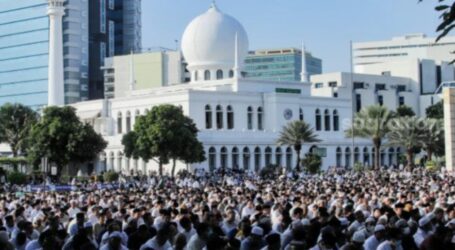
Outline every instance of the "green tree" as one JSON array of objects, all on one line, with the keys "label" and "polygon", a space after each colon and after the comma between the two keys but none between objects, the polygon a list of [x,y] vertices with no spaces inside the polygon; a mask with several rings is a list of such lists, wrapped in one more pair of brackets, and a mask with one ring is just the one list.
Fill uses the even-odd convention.
[{"label": "green tree", "polygon": [[424,119],[422,122],[422,135],[423,133],[422,139],[423,149],[426,151],[429,162],[430,160],[431,162],[433,154],[440,156],[444,155],[445,144],[444,142],[445,140],[443,120],[441,119]]},{"label": "green tree", "polygon": [[399,117],[403,117],[407,116],[411,117],[416,115],[412,108],[406,105],[400,105],[396,110],[396,115]]},{"label": "green tree", "polygon": [[305,171],[309,172],[307,173],[316,174],[320,172],[322,161],[320,156],[312,153],[307,153],[303,159],[302,158],[302,163],[304,167]]},{"label": "green tree", "polygon": [[355,137],[371,139],[374,147],[375,151],[374,167],[378,169],[380,166],[380,151],[383,139],[389,131],[388,127],[388,123],[393,117],[393,113],[383,106],[376,105],[374,106],[369,106],[364,108],[357,113],[356,114],[351,128],[345,131],[347,137],[352,138],[353,136]]},{"label": "green tree", "polygon": [[30,108],[21,104],[15,104],[7,103],[0,107],[0,143],[6,143],[10,146],[13,156],[16,157],[20,154],[24,154],[26,150],[27,146],[27,142],[32,126],[37,122],[38,118],[38,114]]},{"label": "green tree", "polygon": [[192,163],[204,161],[205,159],[203,147],[197,138],[198,131],[195,124],[190,118],[185,116],[181,108],[171,105],[162,105],[153,107],[146,115],[138,117],[134,128],[134,132],[127,133],[123,138],[122,143],[125,148],[124,152],[127,157],[141,158],[145,161],[154,160],[159,164],[159,174],[163,175],[163,165],[168,164],[170,160],[173,160],[173,167],[172,174],[174,174],[176,161],[181,160],[187,163]]},{"label": "green tree", "polygon": [[441,99],[441,101],[433,105],[426,108],[426,115],[428,118],[439,119],[443,119],[444,117],[443,102]]},{"label": "green tree", "polygon": [[314,132],[310,125],[302,121],[296,120],[298,121],[293,121],[284,126],[277,140],[277,144],[281,146],[284,145],[292,146],[296,152],[297,158],[296,170],[300,172],[300,166],[301,160],[300,153],[303,143],[309,143],[320,142],[317,136]]},{"label": "green tree", "polygon": [[49,163],[56,164],[58,171],[57,175],[60,176],[62,169],[70,163],[82,163],[94,160],[98,155],[107,146],[107,142],[103,139],[101,135],[97,134],[89,124],[84,124],[79,120],[73,107],[66,106],[64,107],[49,107],[44,109],[42,119],[32,127],[31,131],[29,153],[29,161],[35,165],[42,158],[47,156]]},{"label": "green tree", "polygon": [[416,148],[421,148],[423,145],[423,139],[424,135],[423,133],[424,121],[416,117],[400,117],[392,120],[389,125],[390,129],[389,133],[387,134],[388,144],[392,146],[404,147],[406,151],[406,155],[407,167],[411,168],[414,167],[414,153]]}]

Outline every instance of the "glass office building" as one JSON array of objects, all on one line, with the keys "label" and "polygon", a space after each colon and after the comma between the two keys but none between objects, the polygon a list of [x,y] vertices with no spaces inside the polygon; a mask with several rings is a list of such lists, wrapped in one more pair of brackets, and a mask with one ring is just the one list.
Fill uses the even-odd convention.
[{"label": "glass office building", "polygon": [[[103,78],[101,68],[104,64],[104,58],[112,55],[123,54],[132,50],[139,51],[141,46],[140,21],[140,0],[65,0],[65,14],[63,18],[63,38],[65,103],[72,103],[92,99],[102,98],[104,93]],[[49,36],[49,19],[47,15],[47,0],[0,0],[0,105],[9,102],[21,103],[36,109],[47,105]]]},{"label": "glass office building", "polygon": [[9,102],[19,102],[34,108],[38,108],[43,105],[47,104],[48,62],[49,30],[49,21],[46,12],[47,2],[42,0],[9,0],[7,1],[0,1],[0,105]]},{"label": "glass office building", "polygon": [[[300,81],[302,64],[302,51],[294,48],[284,48],[286,49],[259,50],[250,52],[245,61],[245,65],[244,69],[246,78],[280,81]],[[322,73],[322,60],[311,55],[311,54],[307,52],[305,53],[306,59],[306,68],[309,75],[320,74]]]}]

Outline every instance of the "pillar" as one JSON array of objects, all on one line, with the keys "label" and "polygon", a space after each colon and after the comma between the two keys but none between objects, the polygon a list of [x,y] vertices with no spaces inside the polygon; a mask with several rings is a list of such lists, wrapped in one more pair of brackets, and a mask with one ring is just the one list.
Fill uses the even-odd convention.
[{"label": "pillar", "polygon": [[447,88],[443,88],[444,112],[444,118],[445,140],[445,153],[446,167],[448,171],[454,171],[455,155],[455,151],[454,153],[455,147],[455,88],[445,87]]},{"label": "pillar", "polygon": [[64,105],[64,78],[63,55],[63,46],[62,23],[62,18],[65,13],[63,5],[65,0],[49,0],[48,3],[47,13],[49,17],[49,54],[48,77],[48,106],[60,105]]}]

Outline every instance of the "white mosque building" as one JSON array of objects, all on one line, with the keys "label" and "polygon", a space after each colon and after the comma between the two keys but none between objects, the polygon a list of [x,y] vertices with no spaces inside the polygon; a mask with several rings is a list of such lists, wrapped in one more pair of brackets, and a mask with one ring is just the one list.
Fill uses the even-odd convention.
[{"label": "white mosque building", "polygon": [[[403,103],[411,106],[420,114],[420,93],[416,91],[411,80],[407,78],[382,75],[354,74],[354,78],[363,81],[381,82],[380,89],[365,84],[352,91],[352,80],[348,81],[347,74],[324,75],[311,77],[316,83],[311,83],[307,73],[303,69],[301,82],[280,82],[246,79],[242,78],[242,65],[249,48],[248,36],[241,23],[212,5],[208,11],[197,17],[187,26],[182,38],[181,49],[191,75],[191,82],[144,90],[135,90],[133,78],[130,83],[130,91],[123,97],[102,100],[88,101],[73,104],[81,120],[91,123],[95,128],[108,142],[108,146],[94,166],[96,171],[113,170],[128,173],[132,171],[146,173],[159,169],[154,161],[147,162],[127,158],[123,155],[122,136],[133,128],[137,117],[144,114],[154,106],[162,104],[172,104],[181,107],[186,115],[192,118],[200,131],[198,137],[203,143],[207,158],[205,162],[188,165],[179,162],[179,168],[212,170],[220,167],[244,169],[250,171],[256,171],[270,164],[275,164],[289,168],[295,166],[297,157],[292,147],[277,146],[276,141],[283,126],[294,120],[302,120],[310,124],[322,141],[316,144],[304,144],[302,151],[302,155],[311,150],[321,155],[323,168],[334,166],[352,166],[353,161],[371,165],[375,153],[369,140],[346,138],[344,131],[349,125],[355,106],[354,95],[360,94],[362,106],[378,103],[378,95],[383,95],[383,103],[392,109]],[[385,148],[380,152],[383,165],[396,164],[400,148]]]}]

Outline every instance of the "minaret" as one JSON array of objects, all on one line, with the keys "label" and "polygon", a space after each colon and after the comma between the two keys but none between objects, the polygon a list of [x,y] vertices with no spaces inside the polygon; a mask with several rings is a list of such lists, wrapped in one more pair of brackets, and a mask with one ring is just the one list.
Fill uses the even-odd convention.
[{"label": "minaret", "polygon": [[239,59],[239,52],[238,39],[238,35],[236,32],[235,37],[235,59],[233,71],[234,71],[234,79],[238,79],[241,78],[240,64]]},{"label": "minaret", "polygon": [[301,82],[305,82],[306,83],[310,81],[306,66],[306,53],[304,44],[302,43],[302,59],[301,78]]},{"label": "minaret", "polygon": [[48,0],[48,4],[47,13],[49,17],[49,54],[48,77],[48,106],[60,105],[64,105],[64,78],[63,55],[63,51],[62,18],[65,13],[64,4],[64,0]]},{"label": "minaret", "polygon": [[131,91],[135,90],[135,84],[136,84],[134,72],[134,55],[133,50],[131,50],[130,59],[130,77],[129,81],[130,89]]}]

